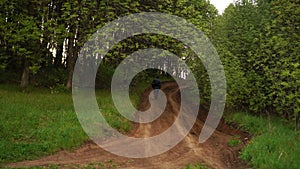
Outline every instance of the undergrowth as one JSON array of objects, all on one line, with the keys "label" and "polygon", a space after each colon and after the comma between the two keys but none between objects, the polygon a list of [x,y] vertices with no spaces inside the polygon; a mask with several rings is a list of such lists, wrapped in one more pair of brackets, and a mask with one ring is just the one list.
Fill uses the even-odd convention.
[{"label": "undergrowth", "polygon": [[[70,91],[52,92],[52,89],[46,89],[29,87],[25,90],[21,91],[18,86],[1,84],[0,89],[0,166],[7,163],[12,162],[35,159],[41,156],[52,154],[60,150],[71,150],[77,148],[89,139],[83,130],[78,120],[73,107],[72,96]],[[96,95],[99,107],[101,107],[101,111],[108,122],[111,126],[122,132],[128,132],[131,128],[131,123],[120,115],[116,110],[112,101],[109,90],[97,90]],[[131,99],[136,102],[138,102],[136,98]]]},{"label": "undergrowth", "polygon": [[185,169],[208,169],[205,165],[201,164],[193,164],[195,165],[188,164]]},{"label": "undergrowth", "polygon": [[251,163],[255,167],[262,169],[281,169],[285,168],[292,169],[298,169],[300,165],[300,132],[293,129],[293,126],[279,118],[275,117],[271,117],[270,119],[263,117],[259,117],[245,113],[232,113],[227,116],[227,121],[237,123],[242,129],[247,131],[254,135],[252,139],[241,152],[240,158]]}]

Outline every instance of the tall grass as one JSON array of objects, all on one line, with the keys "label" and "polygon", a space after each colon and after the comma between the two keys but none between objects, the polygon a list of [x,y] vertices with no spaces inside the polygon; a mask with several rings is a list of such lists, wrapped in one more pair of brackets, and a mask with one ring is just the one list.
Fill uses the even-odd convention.
[{"label": "tall grass", "polygon": [[268,120],[267,118],[254,116],[246,113],[233,113],[227,116],[227,121],[232,121],[237,122],[242,129],[248,131],[254,135],[254,137],[246,147],[241,151],[240,158],[251,163],[255,167],[262,169],[282,169],[286,168],[291,169],[298,169],[300,165],[300,132],[293,129],[293,125],[290,124],[277,117],[273,117]]},{"label": "tall grass", "polygon": [[208,169],[208,167],[204,165],[199,163],[200,164],[193,164],[195,165],[188,164],[185,169]]},{"label": "tall grass", "polygon": [[[25,92],[20,91],[17,86],[1,85],[0,87],[0,166],[5,163],[33,159],[56,152],[63,149],[65,150],[69,150],[77,148],[89,139],[87,135],[86,135],[77,119],[73,106],[71,92],[54,92],[48,89],[30,88]],[[116,110],[113,104],[109,92],[105,90],[100,90],[96,92],[98,105],[102,108],[102,112],[110,125],[122,132],[125,132],[131,129],[131,125],[129,121],[123,118]]]},{"label": "tall grass", "polygon": [[[29,87],[25,91],[21,91],[17,85],[10,85],[0,84],[0,166],[7,163],[35,159],[47,155],[52,154],[60,150],[71,150],[77,148],[89,139],[83,130],[77,118],[73,105],[71,91],[65,91],[63,86],[51,88],[37,88]],[[102,113],[109,124],[120,132],[125,133],[131,129],[131,122],[120,115],[115,107],[109,90],[96,90],[97,101]],[[137,107],[142,93],[151,83],[152,79],[148,78],[143,80],[136,80],[135,84],[130,89],[130,98],[133,105]]]}]

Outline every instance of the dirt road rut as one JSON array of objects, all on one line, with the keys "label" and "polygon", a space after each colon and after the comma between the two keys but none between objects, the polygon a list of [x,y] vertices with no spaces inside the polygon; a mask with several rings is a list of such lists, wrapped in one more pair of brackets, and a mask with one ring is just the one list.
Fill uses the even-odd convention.
[{"label": "dirt road rut", "polygon": [[[132,159],[118,156],[110,153],[102,149],[94,143],[90,141],[77,150],[73,151],[61,151],[53,155],[41,158],[37,160],[14,163],[9,165],[10,167],[37,166],[44,166],[55,165],[59,168],[83,168],[89,165],[93,168],[118,168],[137,169],[141,168],[152,169],[181,169],[185,168],[187,164],[193,164],[200,163],[205,164],[208,168],[223,169],[244,169],[248,167],[245,163],[238,159],[238,155],[241,149],[245,146],[248,135],[244,132],[232,128],[221,121],[217,129],[211,137],[203,144],[198,143],[198,137],[204,124],[207,112],[203,110],[200,110],[195,124],[187,136],[178,144],[170,150],[160,155],[148,158]],[[129,134],[130,136],[143,138],[158,135],[170,127],[176,119],[180,106],[180,96],[177,84],[173,82],[167,82],[163,84],[162,89],[165,93],[167,98],[167,105],[161,116],[157,119],[150,123],[144,124],[134,124],[134,129]],[[139,107],[140,110],[145,110],[150,107],[149,96],[151,90],[149,87],[143,94]],[[238,135],[241,142],[236,146],[229,146],[228,141],[236,138]]]}]

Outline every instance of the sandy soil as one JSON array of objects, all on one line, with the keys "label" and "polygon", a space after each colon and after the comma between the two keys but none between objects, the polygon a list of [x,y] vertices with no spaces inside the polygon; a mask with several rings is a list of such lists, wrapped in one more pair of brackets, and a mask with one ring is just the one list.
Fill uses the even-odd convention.
[{"label": "sandy soil", "polygon": [[[243,169],[248,168],[247,164],[238,159],[238,155],[240,151],[245,145],[249,139],[249,135],[244,132],[226,125],[223,120],[222,120],[214,134],[203,144],[198,143],[198,137],[205,121],[207,112],[201,109],[199,112],[197,120],[189,134],[178,144],[170,150],[157,156],[146,158],[127,158],[118,156],[105,151],[93,142],[89,141],[83,145],[78,150],[72,151],[61,151],[53,155],[43,157],[37,160],[14,163],[7,165],[13,167],[49,166],[54,164],[60,168],[85,168],[89,166],[93,168],[113,168],[136,169],[142,168],[151,169],[181,169],[185,168],[187,164],[193,164],[202,163],[210,168],[221,169]],[[173,124],[177,116],[179,110],[180,96],[177,84],[173,82],[167,82],[163,84],[162,89],[165,93],[167,98],[167,107],[159,118],[150,123],[142,124],[134,124],[134,128],[128,135],[135,137],[142,138],[158,135]],[[143,94],[139,107],[140,110],[145,110],[150,107],[149,96],[151,90],[149,87]],[[237,136],[240,136],[240,142],[238,146],[229,146],[227,142]]]}]

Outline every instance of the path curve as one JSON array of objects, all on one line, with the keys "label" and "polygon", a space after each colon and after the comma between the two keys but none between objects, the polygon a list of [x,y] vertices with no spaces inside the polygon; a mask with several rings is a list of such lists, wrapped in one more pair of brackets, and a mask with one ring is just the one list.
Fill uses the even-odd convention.
[{"label": "path curve", "polygon": [[[224,123],[223,119],[217,129],[209,139],[203,144],[198,143],[198,138],[206,118],[207,111],[200,109],[197,120],[189,134],[177,145],[170,150],[160,155],[148,158],[138,159],[133,159],[117,156],[102,149],[91,141],[87,142],[80,149],[73,151],[61,151],[53,155],[44,157],[40,159],[9,164],[8,167],[17,167],[48,166],[54,164],[58,166],[58,168],[81,168],[89,164],[93,164],[93,168],[101,168],[105,166],[109,168],[136,169],[144,168],[149,169],[183,169],[188,164],[193,164],[202,163],[206,165],[210,168],[221,169],[243,169],[248,168],[247,165],[237,158],[240,151],[245,145],[248,138],[248,134],[242,131],[232,128]],[[134,128],[128,135],[142,138],[154,136],[159,134],[169,128],[176,119],[180,108],[180,92],[176,82],[164,82],[162,88],[168,99],[166,108],[159,118],[150,123],[144,124],[134,124]],[[146,110],[150,107],[149,96],[152,88],[148,88],[143,94],[139,106],[139,110]],[[238,134],[241,140],[238,146],[231,147],[227,144],[229,140],[234,139]],[[176,126],[179,131],[180,133],[180,126]],[[188,108],[182,108],[187,111],[188,111]],[[146,148],[145,151],[151,151]],[[114,142],[111,143],[113,146]]]}]

